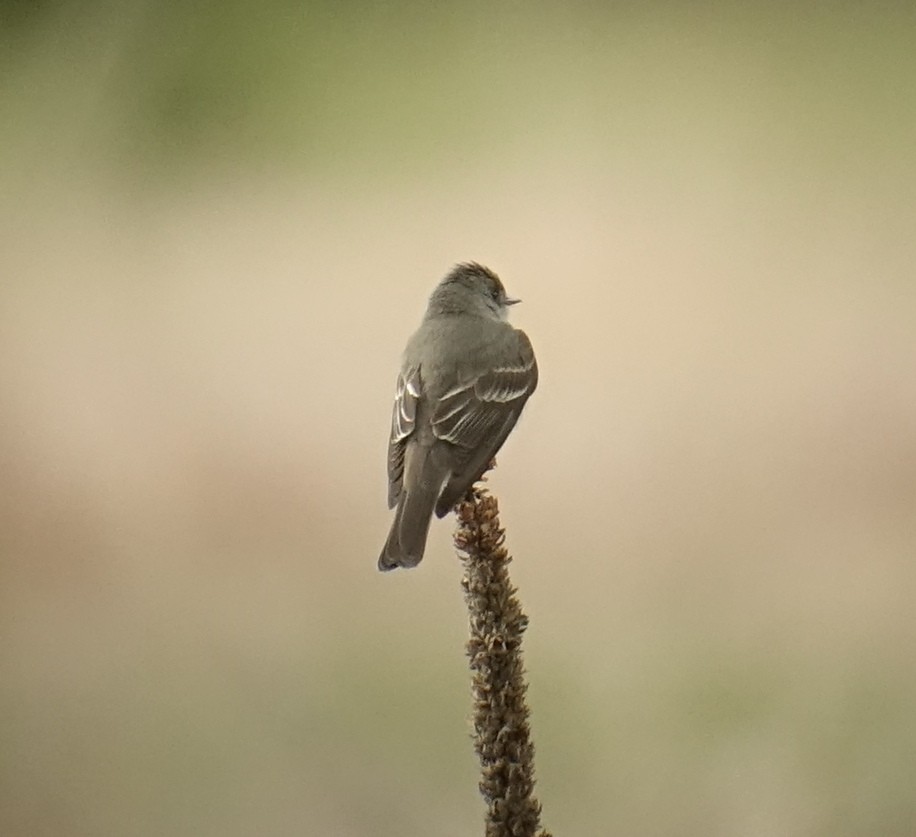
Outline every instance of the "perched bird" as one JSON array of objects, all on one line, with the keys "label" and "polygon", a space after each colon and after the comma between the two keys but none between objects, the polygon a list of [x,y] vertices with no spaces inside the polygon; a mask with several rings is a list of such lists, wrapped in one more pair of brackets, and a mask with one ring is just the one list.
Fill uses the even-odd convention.
[{"label": "perched bird", "polygon": [[434,289],[421,325],[408,342],[397,381],[388,451],[389,508],[397,506],[392,527],[377,564],[380,570],[415,567],[423,557],[432,513],[440,518],[447,514],[479,479],[515,425],[526,401],[537,386],[538,372],[532,346],[526,334],[507,323],[508,308],[521,300],[509,298],[496,274],[476,262],[457,265]]}]

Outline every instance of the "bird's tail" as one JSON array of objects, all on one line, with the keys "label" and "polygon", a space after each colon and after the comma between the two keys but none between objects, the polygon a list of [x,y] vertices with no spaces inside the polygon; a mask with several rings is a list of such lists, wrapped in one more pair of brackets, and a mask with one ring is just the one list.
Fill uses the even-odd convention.
[{"label": "bird's tail", "polygon": [[444,480],[437,478],[437,469],[431,456],[427,454],[419,465],[418,479],[411,479],[410,466],[398,501],[391,529],[378,561],[379,570],[386,571],[399,567],[408,568],[415,567],[423,558],[431,519]]}]

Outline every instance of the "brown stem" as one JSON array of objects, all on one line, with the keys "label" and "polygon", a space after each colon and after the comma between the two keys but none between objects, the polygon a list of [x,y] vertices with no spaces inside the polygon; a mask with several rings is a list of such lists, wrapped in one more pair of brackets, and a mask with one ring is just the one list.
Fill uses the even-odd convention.
[{"label": "brown stem", "polygon": [[499,523],[497,499],[479,485],[473,488],[457,507],[458,524],[454,540],[464,566],[462,583],[469,612],[470,635],[467,648],[472,678],[475,747],[481,761],[482,775],[479,787],[487,806],[485,837],[551,837],[546,831],[540,831],[540,806],[534,795],[534,746],[530,739],[524,670],[521,651],[522,635],[527,626],[527,618],[522,612],[508,573],[511,558],[504,546],[505,534]]}]

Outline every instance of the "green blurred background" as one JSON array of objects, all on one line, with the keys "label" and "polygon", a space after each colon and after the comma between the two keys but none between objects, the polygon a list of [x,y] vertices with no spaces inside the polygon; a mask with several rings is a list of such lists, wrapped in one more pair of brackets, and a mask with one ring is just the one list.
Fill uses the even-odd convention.
[{"label": "green blurred background", "polygon": [[486,262],[525,303],[512,313],[538,349],[542,383],[493,474],[530,630],[525,647],[544,822],[558,835],[916,835],[916,61],[916,12],[911,4],[450,3],[22,2],[0,4],[0,833],[9,837],[201,835],[471,835],[483,832],[470,732],[464,609],[448,521],[434,525],[425,563],[415,572],[378,575],[374,563],[388,527],[383,463],[398,356],[435,282],[459,259]]}]

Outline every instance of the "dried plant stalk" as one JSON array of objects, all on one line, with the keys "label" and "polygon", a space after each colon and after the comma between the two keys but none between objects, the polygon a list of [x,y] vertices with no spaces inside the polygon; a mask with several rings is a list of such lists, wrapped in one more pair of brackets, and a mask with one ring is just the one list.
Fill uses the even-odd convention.
[{"label": "dried plant stalk", "polygon": [[541,808],[534,795],[534,746],[530,739],[524,670],[521,651],[522,635],[529,623],[521,608],[507,572],[511,558],[504,546],[505,534],[499,523],[497,499],[479,485],[471,489],[457,508],[458,526],[454,540],[465,568],[462,583],[469,612],[470,635],[467,648],[472,678],[475,746],[481,762],[482,776],[479,787],[487,806],[485,837],[551,837],[546,831],[539,831]]}]

